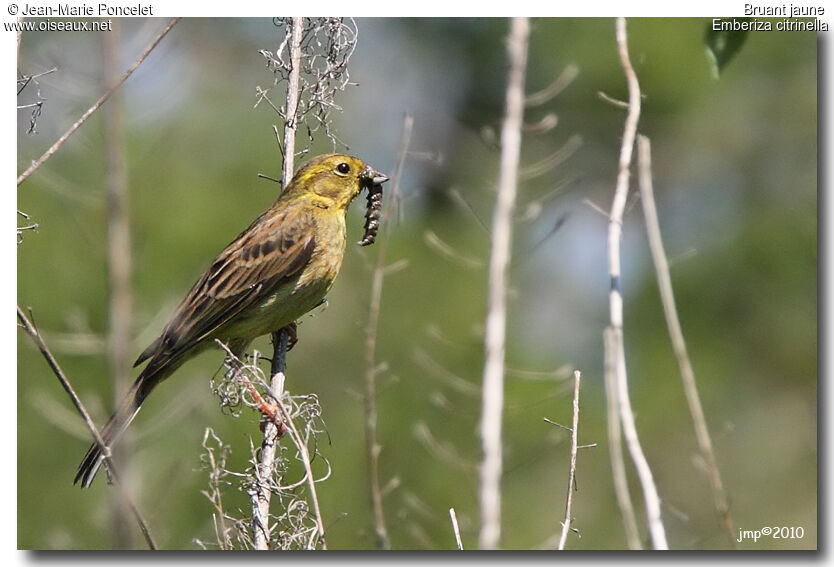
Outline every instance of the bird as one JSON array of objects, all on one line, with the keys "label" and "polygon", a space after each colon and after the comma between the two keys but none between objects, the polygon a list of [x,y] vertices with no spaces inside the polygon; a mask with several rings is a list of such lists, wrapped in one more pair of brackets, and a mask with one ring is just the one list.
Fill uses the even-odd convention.
[{"label": "bird", "polygon": [[[111,449],[135,417],[150,392],[187,360],[221,340],[236,357],[242,355],[253,339],[291,325],[300,317],[324,301],[340,269],[346,247],[346,212],[349,205],[363,189],[368,189],[368,208],[362,245],[372,243],[377,230],[381,187],[389,178],[355,157],[341,154],[324,154],[311,159],[301,166],[275,202],[231,242],[214,260],[186,295],[158,338],[139,355],[133,367],[148,362],[100,433],[105,445]],[[84,489],[91,485],[104,459],[102,447],[93,442],[78,468],[74,481]]]}]

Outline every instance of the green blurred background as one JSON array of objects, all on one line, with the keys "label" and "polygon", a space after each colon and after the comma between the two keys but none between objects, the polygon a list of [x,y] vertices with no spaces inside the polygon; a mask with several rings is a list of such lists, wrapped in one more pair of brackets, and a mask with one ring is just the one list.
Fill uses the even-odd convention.
[{"label": "green blurred background", "polygon": [[[654,186],[680,314],[737,530],[786,525],[804,528],[804,539],[742,542],[743,549],[811,549],[817,547],[817,37],[811,33],[753,33],[718,81],[712,77],[703,45],[707,19],[634,19],[627,24],[632,58],[645,96],[639,130],[653,140]],[[353,153],[382,171],[392,172],[405,111],[414,115],[413,155],[407,160],[386,262],[407,261],[407,267],[385,278],[376,358],[387,368],[377,377],[381,482],[398,481],[383,503],[394,549],[453,549],[448,508],[456,508],[466,548],[477,546],[480,387],[489,231],[498,163],[495,139],[504,107],[506,19],[358,19],[359,41],[349,67],[354,86],[339,94],[335,128]],[[566,433],[542,420],[570,423],[570,387],[556,369],[582,369],[580,443],[600,444],[579,454],[573,517],[582,538],[569,537],[569,549],[624,549],[626,543],[612,484],[606,434],[602,333],[607,321],[606,219],[588,203],[609,210],[625,113],[596,95],[628,96],[615,49],[613,19],[533,19],[526,92],[546,88],[569,64],[578,67],[578,77],[555,99],[525,112],[527,123],[554,112],[559,124],[547,133],[524,135],[522,165],[532,164],[581,139],[581,144],[559,167],[521,183],[510,279],[504,455],[502,546],[510,550],[554,546],[563,513],[570,451]],[[178,302],[216,253],[275,199],[277,187],[256,174],[281,176],[272,125],[280,119],[265,105],[253,109],[256,85],[268,87],[273,79],[258,49],[274,51],[282,38],[270,19],[182,20],[121,88],[132,244],[134,312],[132,357],[156,338]],[[105,344],[108,322],[105,137],[100,111],[18,190],[18,207],[40,225],[18,247],[18,304],[33,309],[35,321],[97,421],[109,416],[112,396]],[[637,426],[660,493],[670,545],[678,549],[724,549],[728,544],[715,515],[658,297],[638,199],[632,199],[625,221],[623,247],[626,352]],[[288,390],[319,395],[329,436],[318,447],[332,465],[332,476],[318,486],[330,549],[372,549],[375,544],[368,499],[363,403],[364,341],[372,267],[379,248],[350,246],[327,308],[301,321],[298,344],[289,356]],[[223,359],[213,350],[186,364],[151,396],[132,428],[135,444],[131,468],[138,502],[162,548],[195,549],[194,539],[212,540],[211,506],[200,491],[207,488],[207,473],[200,468],[201,439],[208,425],[234,448],[229,468],[245,468],[250,436],[260,436],[253,411],[236,418],[221,412],[208,384]],[[109,502],[115,493],[101,478],[88,492],[72,486],[72,477],[90,439],[69,401],[28,337],[18,332],[18,546],[39,549],[109,548],[113,545]],[[29,114],[18,112],[18,168],[23,171],[104,91],[100,33],[24,33],[19,68],[25,75],[58,68],[38,81],[44,104],[35,134],[28,134]],[[162,20],[121,20],[120,71],[126,68],[166,23]],[[359,240],[364,209],[361,203],[349,212],[349,241]],[[466,262],[438,253],[433,236],[452,247]],[[639,487],[628,470],[638,517],[644,517]],[[246,508],[245,495],[231,492],[225,506]],[[325,136],[317,137],[311,154],[333,150]],[[449,373],[472,386],[457,387]],[[271,353],[265,338],[255,347]]]}]

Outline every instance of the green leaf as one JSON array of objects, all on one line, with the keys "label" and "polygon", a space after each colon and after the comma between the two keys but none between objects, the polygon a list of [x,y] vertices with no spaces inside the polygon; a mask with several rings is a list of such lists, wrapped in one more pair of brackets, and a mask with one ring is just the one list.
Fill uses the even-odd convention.
[{"label": "green leaf", "polygon": [[704,40],[707,48],[707,56],[711,63],[714,76],[717,79],[726,66],[737,55],[747,38],[748,30],[717,30],[713,29],[713,21],[711,20],[707,23],[707,28]]}]

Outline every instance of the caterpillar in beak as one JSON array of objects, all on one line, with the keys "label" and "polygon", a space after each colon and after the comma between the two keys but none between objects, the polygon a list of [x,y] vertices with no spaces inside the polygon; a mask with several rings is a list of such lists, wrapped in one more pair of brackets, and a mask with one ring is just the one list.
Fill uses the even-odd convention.
[{"label": "caterpillar in beak", "polygon": [[374,243],[380,225],[380,221],[382,217],[382,200],[383,192],[381,183],[369,185],[367,197],[367,209],[365,214],[364,235],[362,239],[357,243],[361,246],[367,246]]}]

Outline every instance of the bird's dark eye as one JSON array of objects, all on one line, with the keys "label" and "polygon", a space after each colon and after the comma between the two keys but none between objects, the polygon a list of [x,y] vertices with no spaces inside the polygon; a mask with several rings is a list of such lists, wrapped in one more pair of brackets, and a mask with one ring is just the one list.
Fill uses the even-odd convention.
[{"label": "bird's dark eye", "polygon": [[344,163],[340,163],[337,167],[338,172],[342,174],[348,174],[350,171],[350,166],[346,163],[342,162]]}]

